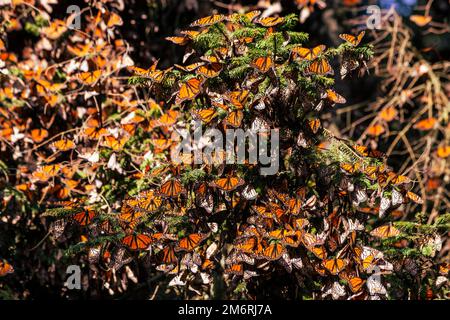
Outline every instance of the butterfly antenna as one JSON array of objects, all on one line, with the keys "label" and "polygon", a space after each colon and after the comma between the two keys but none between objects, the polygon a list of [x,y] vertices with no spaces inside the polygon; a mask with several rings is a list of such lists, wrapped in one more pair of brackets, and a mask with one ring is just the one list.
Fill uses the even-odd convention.
[{"label": "butterfly antenna", "polygon": [[46,235],[38,242],[39,243],[35,245],[35,246],[28,250],[29,251],[34,251],[36,249],[48,238],[51,233],[51,231],[48,231]]}]

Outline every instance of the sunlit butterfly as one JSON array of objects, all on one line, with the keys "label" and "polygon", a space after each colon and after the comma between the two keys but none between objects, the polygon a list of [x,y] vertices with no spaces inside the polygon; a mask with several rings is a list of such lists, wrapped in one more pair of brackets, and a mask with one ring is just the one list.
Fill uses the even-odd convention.
[{"label": "sunlit butterfly", "polygon": [[175,124],[179,116],[179,112],[174,110],[168,110],[167,112],[162,115],[157,119],[156,123],[161,126],[171,126]]},{"label": "sunlit butterfly", "polygon": [[152,212],[158,209],[162,204],[162,198],[158,196],[155,195],[155,191],[153,190],[148,190],[140,192],[136,198],[126,200],[126,204],[131,207],[135,209],[135,210],[147,212]]},{"label": "sunlit butterfly", "polygon": [[217,116],[217,112],[212,108],[208,108],[210,109],[206,109],[196,110],[192,111],[193,116],[197,119],[199,119],[205,123],[209,123],[210,122]]},{"label": "sunlit butterfly", "polygon": [[321,265],[332,274],[336,275],[340,272],[347,266],[349,262],[347,259],[334,258],[332,259],[327,259],[323,260]]},{"label": "sunlit butterfly", "polygon": [[357,161],[355,164],[345,163],[341,163],[340,165],[341,169],[345,171],[346,173],[353,174],[358,171],[359,167],[360,169],[360,165]]},{"label": "sunlit butterfly", "polygon": [[127,137],[123,137],[119,139],[114,137],[115,136],[106,136],[105,138],[104,136],[104,141],[103,145],[114,150],[115,151],[120,151],[128,140],[128,138]]},{"label": "sunlit butterfly", "polygon": [[163,263],[168,265],[177,263],[178,260],[175,254],[174,247],[171,245],[169,245],[165,247],[164,248],[160,253],[161,259]]},{"label": "sunlit butterfly", "polygon": [[39,143],[43,141],[46,137],[47,138],[49,133],[48,132],[46,129],[34,129],[30,131],[31,135],[31,139],[36,143]]},{"label": "sunlit butterfly", "polygon": [[221,15],[217,14],[219,15],[213,15],[202,18],[195,21],[190,24],[190,27],[200,26],[201,27],[209,26],[215,24],[224,20],[225,19],[225,15]]},{"label": "sunlit butterfly", "polygon": [[410,18],[410,20],[419,26],[422,27],[426,25],[432,21],[432,17],[428,15],[412,15],[408,18]]},{"label": "sunlit butterfly", "polygon": [[148,249],[150,245],[152,242],[152,240],[150,236],[146,234],[131,234],[133,235],[128,235],[123,238],[122,237],[121,243],[126,246],[132,250],[143,250]]},{"label": "sunlit butterfly", "polygon": [[333,75],[334,71],[331,66],[327,59],[323,58],[318,58],[320,59],[316,59],[308,66],[307,71],[309,73],[320,75],[326,75],[328,74]]},{"label": "sunlit butterfly", "polygon": [[430,117],[432,118],[428,118],[421,120],[414,124],[414,128],[422,131],[426,131],[430,130],[434,128],[437,122],[437,120],[438,119]]},{"label": "sunlit butterfly", "polygon": [[193,100],[200,92],[203,79],[199,78],[192,78],[182,84],[178,92],[175,103],[178,104],[186,100]]},{"label": "sunlit butterfly", "polygon": [[439,158],[443,158],[444,159],[450,156],[450,145],[442,145],[438,146],[436,153]]},{"label": "sunlit butterfly", "polygon": [[10,264],[5,260],[0,260],[0,277],[5,276],[8,274],[13,273],[14,271],[14,269],[11,264]]},{"label": "sunlit butterfly", "polygon": [[234,110],[230,112],[229,113],[224,120],[224,124],[226,124],[232,126],[236,128],[241,126],[244,116],[244,114],[242,110]]},{"label": "sunlit butterfly", "polygon": [[67,139],[61,139],[52,143],[52,146],[56,149],[60,151],[67,151],[75,148],[76,147],[75,143],[71,140]]},{"label": "sunlit butterfly", "polygon": [[89,225],[97,215],[96,211],[90,209],[86,209],[81,212],[74,214],[72,218],[80,225],[83,226]]},{"label": "sunlit butterfly", "polygon": [[243,264],[234,264],[229,267],[230,268],[225,269],[225,273],[232,274],[236,275],[241,276],[244,274],[244,269]]},{"label": "sunlit butterfly", "polygon": [[55,177],[58,173],[60,171],[61,167],[58,163],[54,165],[46,165],[39,168],[32,174],[33,178],[37,179],[41,181],[46,181],[51,178]]},{"label": "sunlit butterfly", "polygon": [[284,22],[284,18],[282,17],[263,17],[255,20],[255,22],[262,25],[266,27],[272,27]]},{"label": "sunlit butterfly", "polygon": [[317,133],[321,126],[321,123],[319,119],[312,119],[308,121],[308,124],[312,132],[315,134]]},{"label": "sunlit butterfly", "polygon": [[204,62],[198,62],[185,66],[183,66],[175,64],[175,65],[177,68],[187,72],[191,72],[195,70],[201,66],[204,65]]},{"label": "sunlit butterfly", "polygon": [[212,78],[218,76],[222,69],[222,64],[220,63],[211,63],[209,64],[200,66],[196,71],[196,73],[207,78]]},{"label": "sunlit butterfly", "polygon": [[270,260],[278,260],[282,255],[285,251],[285,247],[280,243],[275,242],[264,249],[261,254],[262,257],[267,259]]},{"label": "sunlit butterfly", "polygon": [[159,190],[159,195],[166,197],[176,197],[181,194],[185,192],[185,190],[183,186],[179,180],[175,179],[171,179],[166,182],[162,184]]},{"label": "sunlit butterfly", "polygon": [[406,193],[406,197],[413,201],[414,202],[418,204],[423,204],[423,200],[420,196],[416,194],[411,191],[409,191]]},{"label": "sunlit butterfly", "polygon": [[77,77],[83,84],[88,85],[92,85],[94,84],[100,79],[102,72],[101,70],[96,70],[94,71],[84,72],[76,74]]},{"label": "sunlit butterfly", "polygon": [[228,192],[231,191],[244,184],[244,180],[242,178],[238,177],[230,176],[228,176],[224,178],[219,178],[213,181],[210,185],[212,186]]},{"label": "sunlit butterfly", "polygon": [[376,228],[370,232],[370,235],[383,239],[400,235],[401,231],[396,228],[390,224],[386,224],[388,225],[381,226]]},{"label": "sunlit butterfly", "polygon": [[106,128],[100,127],[88,127],[83,130],[83,134],[92,140],[98,140],[103,136],[108,135],[108,131]]},{"label": "sunlit butterfly", "polygon": [[226,97],[230,102],[234,106],[239,109],[243,109],[246,102],[250,92],[247,90],[239,90],[237,91],[233,91],[226,93]]},{"label": "sunlit butterfly", "polygon": [[392,183],[396,185],[399,184],[409,183],[411,180],[406,176],[402,175],[398,175],[393,172],[389,172],[388,175],[388,180],[392,182]]},{"label": "sunlit butterfly", "polygon": [[294,54],[294,56],[297,56],[301,58],[301,59],[312,60],[316,59],[326,48],[326,46],[324,45],[320,45],[313,48],[295,47],[291,50]]},{"label": "sunlit butterfly", "polygon": [[187,37],[173,36],[171,37],[166,37],[165,39],[173,43],[181,46],[186,45],[189,41],[190,39]]},{"label": "sunlit butterfly", "polygon": [[346,103],[346,99],[342,96],[337,93],[333,90],[331,89],[327,89],[326,92],[327,99],[328,99],[334,103],[341,104],[342,104]]},{"label": "sunlit butterfly", "polygon": [[367,128],[367,132],[370,136],[377,137],[384,133],[385,131],[385,129],[382,124],[378,123],[375,123]]},{"label": "sunlit butterfly", "polygon": [[340,34],[339,37],[344,40],[346,41],[353,46],[358,46],[362,39],[365,33],[365,31],[362,31],[356,36],[349,34]]},{"label": "sunlit butterfly", "polygon": [[264,57],[259,57],[252,61],[251,65],[255,68],[263,73],[266,73],[273,65],[273,61],[272,57],[268,56]]},{"label": "sunlit butterfly", "polygon": [[193,233],[179,240],[178,243],[177,247],[175,247],[175,251],[191,251],[197,247],[207,236],[207,234],[197,233]]}]

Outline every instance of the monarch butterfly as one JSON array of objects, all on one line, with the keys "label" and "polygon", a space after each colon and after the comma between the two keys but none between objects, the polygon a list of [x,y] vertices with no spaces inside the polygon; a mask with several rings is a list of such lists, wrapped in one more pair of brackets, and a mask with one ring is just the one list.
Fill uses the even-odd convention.
[{"label": "monarch butterfly", "polygon": [[410,191],[409,191],[406,193],[406,197],[413,201],[414,202],[418,204],[423,204],[423,199],[421,197],[414,193]]},{"label": "monarch butterfly", "polygon": [[419,26],[422,27],[426,25],[431,22],[432,18],[431,16],[421,15],[411,15],[410,18],[410,20]]},{"label": "monarch butterfly", "polygon": [[5,260],[0,260],[0,277],[1,277],[14,272],[14,269],[11,264],[10,264]]},{"label": "monarch butterfly", "polygon": [[247,90],[237,90],[239,91],[234,91],[227,93],[226,97],[236,108],[241,109],[243,108],[246,101],[250,92]]},{"label": "monarch butterfly", "polygon": [[161,126],[171,126],[175,124],[179,116],[179,112],[174,110],[169,110],[168,112],[163,114],[162,116],[157,119],[156,123]]},{"label": "monarch butterfly", "polygon": [[81,212],[74,214],[72,218],[80,225],[83,226],[89,225],[97,214],[95,214],[97,213],[93,210],[88,209]]},{"label": "monarch butterfly", "polygon": [[211,78],[215,77],[221,72],[222,68],[222,64],[220,63],[211,63],[209,64],[200,66],[196,71],[197,74],[204,76],[207,78]]},{"label": "monarch butterfly", "polygon": [[52,146],[56,149],[60,151],[67,151],[75,148],[76,147],[75,143],[71,140],[67,139],[63,139],[53,142]]},{"label": "monarch butterfly", "polygon": [[277,260],[282,256],[285,251],[285,247],[283,246],[279,243],[273,243],[264,249],[261,255],[263,257],[269,260]]},{"label": "monarch butterfly", "polygon": [[[199,34],[203,33],[203,31],[189,30],[182,30],[184,31],[180,31],[180,33],[187,36],[192,39],[195,39]],[[206,29],[205,32],[207,31]]]},{"label": "monarch butterfly", "polygon": [[159,190],[159,195],[166,197],[176,197],[181,194],[185,192],[184,188],[180,181],[176,179],[172,179],[170,180],[169,180],[163,184],[161,186]]},{"label": "monarch butterfly", "polygon": [[166,37],[165,39],[173,43],[181,46],[185,45],[189,42],[189,38],[187,37],[173,36],[171,37]]},{"label": "monarch butterfly", "polygon": [[294,54],[294,56],[298,56],[302,59],[308,60],[310,61],[315,59],[326,49],[326,45],[320,45],[313,48],[295,47],[291,50]]},{"label": "monarch butterfly", "polygon": [[315,134],[317,133],[321,126],[321,121],[318,119],[312,119],[308,121],[308,124],[312,132]]},{"label": "monarch butterfly", "polygon": [[447,275],[449,273],[450,269],[450,264],[448,263],[441,263],[439,266],[439,273],[442,275]]},{"label": "monarch butterfly", "polygon": [[307,249],[311,252],[318,258],[322,260],[326,259],[327,257],[327,253],[324,246],[320,245],[321,246],[306,246]]},{"label": "monarch butterfly", "polygon": [[340,166],[343,171],[350,174],[354,174],[360,168],[360,164],[358,162],[354,164],[353,165],[349,163],[341,163]]},{"label": "monarch butterfly", "polygon": [[32,175],[33,177],[34,178],[44,182],[51,178],[56,176],[61,168],[62,167],[58,164],[54,164],[56,165],[46,165],[37,169]]},{"label": "monarch butterfly", "polygon": [[152,212],[156,210],[161,206],[162,202],[162,198],[158,196],[155,195],[155,191],[153,190],[145,190],[147,191],[143,191],[134,199],[130,199],[126,201],[127,205],[134,208],[135,210],[147,212]]},{"label": "monarch butterfly", "polygon": [[128,140],[128,138],[127,137],[123,137],[119,139],[118,139],[113,136],[106,136],[103,145],[108,147],[114,150],[115,151],[120,151]]},{"label": "monarch butterfly", "polygon": [[397,111],[395,107],[391,106],[388,106],[381,111],[379,115],[381,119],[382,119],[387,122],[394,120],[397,115]]},{"label": "monarch butterfly", "polygon": [[102,71],[100,70],[96,70],[94,71],[84,72],[76,74],[77,77],[83,84],[88,85],[92,85],[94,84],[100,79]]},{"label": "monarch butterfly", "polygon": [[346,103],[346,99],[342,96],[337,93],[333,90],[329,89],[326,90],[327,99],[328,99],[334,103],[342,104]]},{"label": "monarch butterfly", "polygon": [[385,129],[381,124],[377,123],[368,127],[367,130],[368,135],[375,137],[377,137],[384,133],[385,131]]},{"label": "monarch butterfly", "polygon": [[240,276],[244,274],[244,271],[243,264],[234,264],[229,267],[231,268],[227,268],[225,271],[225,273],[232,274]]},{"label": "monarch butterfly", "polygon": [[307,68],[307,73],[311,73],[319,75],[326,75],[328,74],[333,75],[334,71],[331,66],[327,59],[323,58],[314,60]]},{"label": "monarch butterfly", "polygon": [[142,211],[138,211],[134,208],[138,205],[136,202],[139,202],[135,199],[126,199],[123,204],[119,215],[119,219],[123,221],[130,222],[136,221],[137,220],[143,215]]},{"label": "monarch butterfly", "polygon": [[371,235],[375,237],[383,239],[393,237],[399,236],[401,232],[396,228],[390,224],[386,224],[388,225],[381,226],[376,228],[370,232],[370,236]]},{"label": "monarch butterfly", "polygon": [[121,26],[123,23],[123,21],[121,17],[117,14],[113,12],[112,11],[109,15],[107,23],[107,27],[110,28],[114,26]]},{"label": "monarch butterfly", "polygon": [[162,257],[161,258],[161,259],[163,263],[168,265],[177,263],[178,260],[175,254],[175,252],[173,246],[170,245],[165,247],[164,248],[161,252]]},{"label": "monarch butterfly", "polygon": [[353,46],[358,46],[362,39],[365,34],[365,31],[363,30],[356,36],[349,34],[341,34],[338,36],[342,39],[346,41]]},{"label": "monarch butterfly", "polygon": [[251,254],[252,254],[256,252],[262,251],[262,247],[260,241],[257,237],[253,236],[246,236],[244,239],[235,245],[236,250]]},{"label": "monarch butterfly", "polygon": [[224,20],[226,16],[222,15],[212,15],[210,16],[209,16],[196,20],[190,24],[190,27],[201,26],[199,27],[204,27],[212,25],[220,22]]},{"label": "monarch butterfly", "polygon": [[157,139],[153,139],[149,142],[153,145],[155,154],[156,153],[159,153],[167,149],[171,146],[173,141],[170,139],[163,138],[159,138]]},{"label": "monarch butterfly", "polygon": [[149,235],[145,234],[131,234],[133,235],[128,235],[121,239],[122,244],[128,247],[132,250],[143,250],[148,249],[151,243],[153,242],[151,237]]},{"label": "monarch butterfly", "polygon": [[210,185],[210,186],[219,188],[220,189],[228,192],[231,191],[244,184],[244,180],[239,177],[227,176],[227,177],[214,180]]},{"label": "monarch butterfly", "polygon": [[205,123],[208,123],[212,121],[212,119],[216,117],[217,116],[217,112],[212,108],[208,109],[196,110],[192,112],[194,118],[199,119]]},{"label": "monarch butterfly", "polygon": [[170,67],[170,68],[163,70],[157,70],[149,71],[147,76],[153,81],[157,83],[161,83],[165,76],[165,75],[171,71],[173,67]]},{"label": "monarch butterfly", "polygon": [[31,139],[36,143],[39,143],[43,141],[46,137],[47,138],[49,133],[48,132],[46,129],[34,129],[30,131],[31,135]]},{"label": "monarch butterfly", "polygon": [[324,241],[319,241],[315,235],[307,232],[305,232],[302,237],[302,242],[305,246],[306,247],[313,247],[317,245],[321,245],[323,242]]},{"label": "monarch butterfly", "polygon": [[298,247],[302,240],[302,235],[303,235],[302,231],[296,230],[298,231],[292,231],[294,230],[286,232],[285,233],[281,243],[287,246],[294,247],[294,248]]},{"label": "monarch butterfly", "polygon": [[62,183],[63,181],[64,186],[58,185],[56,185],[57,189],[57,196],[59,199],[63,199],[69,196],[74,189],[76,188],[79,183],[79,181],[67,179],[61,179]]},{"label": "monarch butterfly", "polygon": [[254,18],[258,17],[261,13],[262,12],[258,10],[254,10],[244,14],[245,17],[251,21],[249,22],[253,21]]},{"label": "monarch butterfly", "polygon": [[52,40],[55,40],[59,38],[67,29],[65,22],[61,20],[57,19],[56,19],[52,22],[51,22],[49,26],[44,28],[42,30],[46,37]]},{"label": "monarch butterfly", "polygon": [[426,118],[428,119],[424,119],[418,122],[414,125],[414,128],[423,131],[427,131],[433,129],[437,121],[435,118]]},{"label": "monarch butterfly", "polygon": [[439,158],[444,158],[444,159],[450,156],[450,146],[446,145],[440,145],[437,150],[436,153]]},{"label": "monarch butterfly", "polygon": [[175,246],[175,251],[191,251],[197,247],[207,236],[207,234],[197,233],[193,233],[186,237],[185,237],[178,241],[178,244],[176,248]]},{"label": "monarch butterfly", "polygon": [[175,64],[176,67],[184,71],[189,72],[193,71],[200,67],[201,66],[205,65],[204,64],[203,62],[199,62],[184,66],[183,66]]},{"label": "monarch butterfly", "polygon": [[237,128],[241,126],[244,115],[242,111],[243,110],[235,110],[231,112],[230,112],[224,120],[224,124],[227,124]]},{"label": "monarch butterfly", "polygon": [[83,134],[92,140],[98,140],[103,136],[108,135],[108,130],[102,127],[88,127],[84,129]]},{"label": "monarch butterfly", "polygon": [[263,73],[266,73],[273,65],[273,61],[272,57],[268,56],[266,57],[260,57],[255,59],[251,64],[253,67],[257,69]]},{"label": "monarch butterfly", "polygon": [[201,78],[191,78],[186,82],[182,84],[177,95],[175,103],[178,104],[186,100],[191,100],[195,98],[200,92],[201,88],[201,84],[203,83],[203,79]]},{"label": "monarch butterfly", "polygon": [[360,292],[362,288],[366,281],[358,277],[355,276],[348,279],[347,282],[349,286],[351,291],[354,293]]},{"label": "monarch butterfly", "polygon": [[263,17],[255,20],[255,22],[262,25],[266,27],[272,27],[284,22],[284,18],[282,17]]},{"label": "monarch butterfly", "polygon": [[340,272],[348,265],[349,261],[346,259],[335,258],[333,259],[326,259],[322,261],[321,265],[332,274],[336,275]]},{"label": "monarch butterfly", "polygon": [[408,183],[412,181],[406,176],[402,175],[398,175],[393,172],[389,172],[388,175],[388,180],[392,182],[395,185],[399,184]]}]

